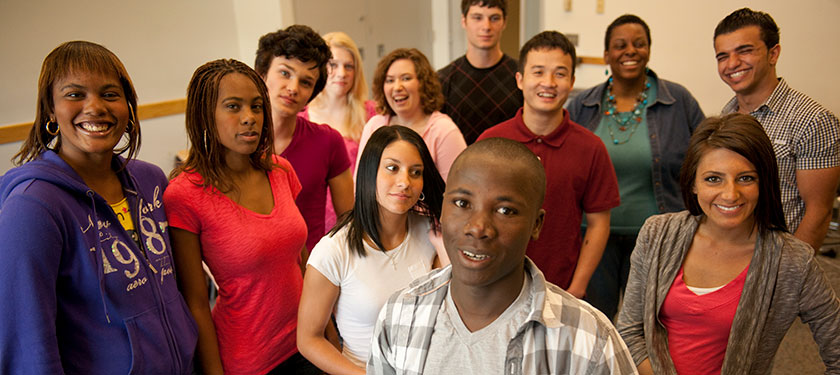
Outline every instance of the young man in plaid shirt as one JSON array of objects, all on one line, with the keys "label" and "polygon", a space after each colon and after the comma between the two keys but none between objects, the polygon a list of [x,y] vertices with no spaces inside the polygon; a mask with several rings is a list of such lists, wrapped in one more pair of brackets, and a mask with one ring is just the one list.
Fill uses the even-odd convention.
[{"label": "young man in plaid shirt", "polygon": [[836,116],[812,99],[788,86],[787,81],[776,76],[776,64],[780,55],[779,28],[769,14],[743,7],[726,16],[715,28],[714,45],[720,78],[734,91],[735,95],[723,108],[722,115],[737,112],[751,115],[759,121],[772,142],[778,163],[783,208],[788,230],[818,251],[828,230],[840,172],[840,122]]},{"label": "young man in plaid shirt", "polygon": [[525,255],[528,243],[539,236],[545,213],[541,206],[546,190],[545,172],[537,157],[519,142],[501,138],[490,138],[468,147],[455,161],[450,172],[445,194],[441,220],[444,243],[452,265],[415,280],[408,288],[391,297],[382,310],[374,334],[367,370],[369,374],[459,374],[482,373],[528,374],[636,374],[636,368],[625,345],[608,319],[594,308],[546,281],[542,273]]}]

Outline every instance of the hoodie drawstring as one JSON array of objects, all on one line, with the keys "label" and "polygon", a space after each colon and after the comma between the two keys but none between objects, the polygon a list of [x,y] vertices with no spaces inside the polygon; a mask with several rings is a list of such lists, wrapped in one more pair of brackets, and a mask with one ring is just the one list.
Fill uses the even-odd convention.
[{"label": "hoodie drawstring", "polygon": [[98,238],[95,239],[96,247],[95,255],[97,267],[97,272],[101,299],[106,319],[109,324],[111,323],[106,302],[106,295],[104,275],[105,274],[103,258],[105,256],[104,251],[101,247],[101,242],[98,237],[99,231],[98,224],[99,222],[95,204],[95,194],[93,190],[87,190],[86,194],[91,200],[91,206],[93,214],[93,224],[94,234]]}]

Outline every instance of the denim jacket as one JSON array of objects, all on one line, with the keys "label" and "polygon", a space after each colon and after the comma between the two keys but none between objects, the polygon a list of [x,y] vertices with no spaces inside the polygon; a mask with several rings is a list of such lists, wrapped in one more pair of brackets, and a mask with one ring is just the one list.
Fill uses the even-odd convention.
[{"label": "denim jacket", "polygon": [[[694,130],[705,117],[696,100],[687,89],[676,83],[659,78],[651,69],[648,74],[658,79],[656,101],[647,108],[647,119],[651,151],[653,157],[651,175],[657,207],[660,213],[681,211],[685,209],[679,186],[679,172],[690,137]],[[607,81],[582,92],[569,102],[567,106],[571,120],[594,132],[600,123],[603,112],[602,103],[607,85]]]}]

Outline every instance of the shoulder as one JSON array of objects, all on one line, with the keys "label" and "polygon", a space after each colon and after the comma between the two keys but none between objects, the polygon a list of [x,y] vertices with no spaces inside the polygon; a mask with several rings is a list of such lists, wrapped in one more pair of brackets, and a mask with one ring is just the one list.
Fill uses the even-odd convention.
[{"label": "shoulder", "polygon": [[311,136],[316,137],[330,137],[331,139],[337,137],[340,139],[341,137],[340,133],[329,125],[316,123],[310,121],[299,116],[298,115],[297,125],[302,127],[302,132],[311,133]]},{"label": "shoulder", "polygon": [[518,71],[518,61],[514,58],[506,54],[503,54],[500,65],[503,65],[509,68],[511,68],[515,71]]},{"label": "shoulder", "polygon": [[[597,135],[571,119],[567,122],[569,127],[568,139],[585,148],[583,149],[588,149],[597,154],[603,153],[607,153],[603,140]],[[568,111],[566,115],[570,114]]]},{"label": "shoulder", "polygon": [[365,126],[366,129],[371,129],[370,131],[371,133],[377,129],[388,124],[390,116],[381,114],[378,114],[371,117],[368,121]]},{"label": "shoulder", "polygon": [[662,78],[658,78],[661,87],[663,87],[668,90],[672,94],[686,96],[692,96],[688,89],[682,85],[678,83]]},{"label": "shoulder", "polygon": [[131,159],[126,164],[126,168],[130,173],[136,177],[143,177],[147,178],[150,177],[166,179],[165,175],[161,168],[151,163],[135,159]]},{"label": "shoulder", "polygon": [[[586,302],[576,298],[561,288],[553,284],[545,282],[545,308],[551,310],[550,314],[543,314],[552,319],[556,319],[560,326],[570,326],[582,329],[581,324],[589,324],[599,328],[598,331],[606,331],[611,324],[604,314],[599,311]],[[570,314],[573,311],[577,313]]]},{"label": "shoulder", "polygon": [[478,138],[477,140],[482,140],[488,138],[498,137],[509,138],[511,134],[515,131],[517,125],[516,122],[516,117],[510,119],[486,129]]},{"label": "shoulder", "polygon": [[660,214],[651,216],[645,220],[640,232],[651,233],[660,232],[668,229],[669,228],[677,228],[684,227],[697,222],[697,218],[691,215],[689,211],[685,210],[684,211]]},{"label": "shoulder", "polygon": [[336,261],[349,259],[352,255],[346,241],[348,230],[348,226],[344,226],[333,235],[326,234],[318,241],[311,251],[309,263],[322,263],[328,260]]},{"label": "shoulder", "polygon": [[447,285],[451,279],[451,265],[449,265],[444,267],[433,270],[426,274],[415,279],[405,288],[396,293],[394,296],[411,297],[420,297],[439,290]]},{"label": "shoulder", "polygon": [[440,78],[445,78],[450,75],[457,71],[456,66],[456,65],[460,60],[463,56],[459,58],[454,60],[436,72]]},{"label": "shoulder", "polygon": [[272,155],[272,160],[276,166],[269,171],[269,177],[273,179],[282,180],[290,179],[293,177],[297,180],[297,175],[291,163],[285,158],[279,155],[276,154]]},{"label": "shoulder", "polygon": [[434,129],[436,132],[440,132],[444,131],[446,132],[454,130],[458,130],[457,126],[451,118],[447,115],[439,111],[434,111],[431,115],[428,121],[429,127]]},{"label": "shoulder", "polygon": [[586,302],[576,298],[555,285],[545,282],[545,298],[543,314],[543,319],[547,332],[557,335],[567,335],[584,340],[573,345],[582,354],[588,354],[595,351],[608,349],[613,351],[623,345],[616,329],[606,316]]},{"label": "shoulder", "polygon": [[211,187],[206,187],[202,186],[203,178],[198,173],[190,172],[182,172],[169,182],[163,193],[163,199],[167,209],[167,212],[171,214],[176,209],[182,206],[188,207],[203,200],[207,195],[207,189],[214,189]]},{"label": "shoulder", "polygon": [[[280,155],[276,154],[275,154],[273,155],[272,156],[272,160],[274,164],[282,169],[283,169],[287,170],[292,168],[292,166],[290,162],[285,158]],[[279,168],[273,168],[272,171],[273,173],[274,171]],[[282,170],[279,172],[283,172]]]},{"label": "shoulder", "polygon": [[786,85],[784,101],[786,104],[784,109],[790,109],[789,113],[794,116],[799,117],[806,121],[814,122],[826,118],[837,126],[838,120],[836,116],[822,105],[807,95]]},{"label": "shoulder", "polygon": [[791,234],[786,232],[773,231],[771,234],[775,241],[779,241],[782,243],[781,254],[782,259],[781,262],[782,267],[786,266],[795,268],[803,271],[807,264],[813,260],[814,260],[814,252],[811,246],[795,237]]}]

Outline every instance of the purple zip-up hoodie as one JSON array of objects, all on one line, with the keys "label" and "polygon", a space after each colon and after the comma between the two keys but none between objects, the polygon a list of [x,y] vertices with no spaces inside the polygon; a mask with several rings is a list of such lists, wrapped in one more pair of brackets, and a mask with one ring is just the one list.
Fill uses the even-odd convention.
[{"label": "purple zip-up hoodie", "polygon": [[[198,330],[176,285],[168,224],[161,201],[168,181],[159,167],[133,159],[118,173],[142,249],[121,225],[108,203],[86,185],[78,174],[54,152],[46,151],[37,159],[11,170],[0,178],[0,373],[29,374],[190,374]],[[115,156],[112,166],[116,171],[125,160]]]}]

